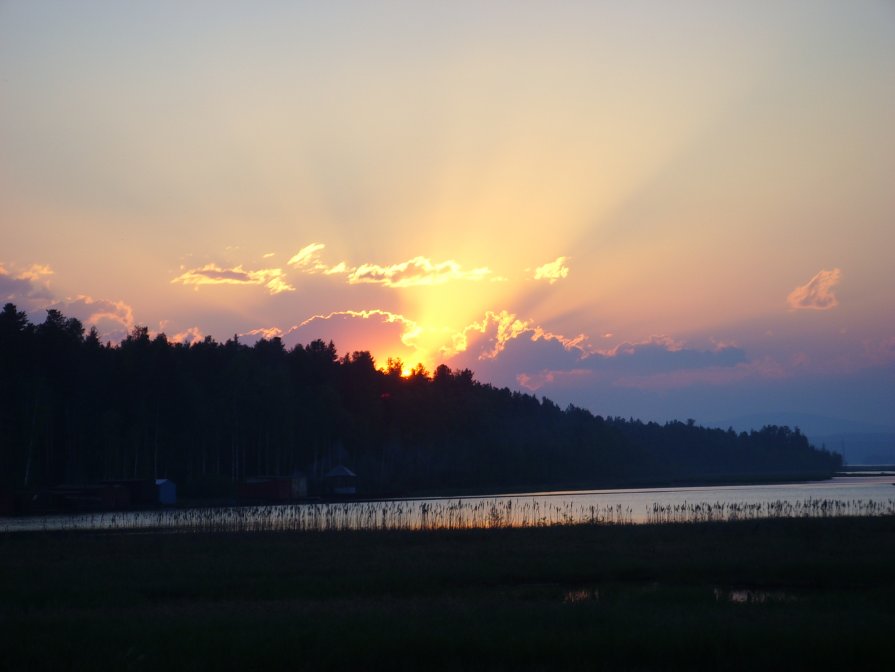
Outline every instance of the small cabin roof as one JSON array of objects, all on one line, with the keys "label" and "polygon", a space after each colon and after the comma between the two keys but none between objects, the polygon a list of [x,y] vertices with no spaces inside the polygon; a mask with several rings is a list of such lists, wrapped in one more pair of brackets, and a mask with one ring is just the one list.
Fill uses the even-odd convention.
[{"label": "small cabin roof", "polygon": [[343,477],[356,477],[356,474],[346,467],[342,465],[338,465],[325,474],[324,478]]}]

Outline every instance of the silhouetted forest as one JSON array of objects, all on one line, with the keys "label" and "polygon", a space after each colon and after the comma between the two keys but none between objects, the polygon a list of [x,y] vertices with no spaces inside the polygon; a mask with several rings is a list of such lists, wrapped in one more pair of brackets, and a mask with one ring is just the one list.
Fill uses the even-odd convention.
[{"label": "silhouetted forest", "polygon": [[34,324],[11,303],[0,313],[0,470],[4,486],[15,489],[126,478],[172,478],[186,495],[224,493],[228,485],[255,475],[285,475],[301,469],[312,476],[340,462],[357,472],[361,493],[395,493],[434,488],[597,486],[668,480],[792,474],[828,475],[842,464],[839,455],[814,449],[799,431],[774,426],[747,433],[702,428],[691,421],[659,424],[599,416],[571,405],[564,409],[549,400],[476,382],[470,370],[452,370],[443,365],[430,374],[419,365],[408,378],[401,375],[402,363],[390,360],[386,370],[378,370],[368,351],[339,355],[334,344],[317,341],[287,350],[277,337],[246,346],[235,337],[221,344],[209,337],[191,345],[169,342],[164,334],[151,337],[146,327],[137,327],[117,346],[101,343],[95,328],[86,333],[80,321],[49,309],[44,323]]}]

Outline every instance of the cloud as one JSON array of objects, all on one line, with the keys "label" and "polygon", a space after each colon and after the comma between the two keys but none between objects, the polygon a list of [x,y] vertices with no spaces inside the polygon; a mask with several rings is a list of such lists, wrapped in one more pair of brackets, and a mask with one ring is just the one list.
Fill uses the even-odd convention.
[{"label": "cloud", "polygon": [[683,344],[665,336],[654,336],[640,343],[624,343],[607,352],[592,353],[588,358],[591,368],[630,375],[651,375],[662,373],[718,367],[727,368],[747,363],[746,351],[738,347],[729,345],[722,345],[708,350],[684,347]]},{"label": "cloud", "polygon": [[311,243],[303,248],[289,259],[288,264],[304,273],[330,275],[346,273],[350,270],[344,261],[331,267],[321,261],[320,252],[325,249],[325,245],[321,243]]},{"label": "cloud", "polygon": [[576,351],[576,356],[581,357],[584,353],[582,346],[587,337],[582,334],[572,338],[549,332],[527,320],[523,320],[508,311],[504,310],[499,312],[488,311],[481,321],[470,324],[454,337],[454,352],[473,352],[478,360],[495,358],[504,350],[511,341],[524,337],[533,342],[542,341],[559,345],[565,351]]},{"label": "cloud", "polygon": [[254,270],[244,270],[241,264],[231,268],[223,268],[213,263],[209,263],[199,268],[188,270],[179,276],[171,280],[171,284],[178,283],[197,286],[202,285],[257,285],[266,287],[272,295],[295,290],[287,281],[285,274],[280,268],[273,268]]},{"label": "cloud", "polygon": [[204,334],[198,326],[192,326],[171,336],[169,340],[174,343],[184,343],[191,346],[194,343],[201,342],[204,338]]},{"label": "cloud", "polygon": [[314,315],[287,330],[282,337],[286,347],[293,347],[298,343],[306,344],[314,340],[333,341],[342,353],[358,350],[369,350],[381,365],[388,357],[397,356],[414,362],[426,360],[425,353],[421,352],[418,340],[423,331],[416,322],[402,315],[381,309],[335,311],[327,314]]},{"label": "cloud", "polygon": [[319,252],[325,248],[325,244],[315,243],[311,243],[300,250],[288,260],[288,266],[305,267],[317,262],[319,258]]},{"label": "cloud", "polygon": [[456,280],[478,281],[486,279],[504,280],[493,276],[489,268],[483,267],[466,270],[457,262],[453,260],[434,262],[425,256],[417,256],[409,260],[384,266],[372,263],[363,263],[357,267],[350,266],[344,261],[332,266],[322,262],[321,253],[326,247],[321,243],[311,243],[300,250],[290,258],[288,264],[299,271],[309,274],[340,275],[346,274],[348,284],[377,284],[392,288],[437,285]]},{"label": "cloud", "polygon": [[9,270],[4,264],[0,263],[0,298],[4,302],[14,302],[20,309],[31,310],[42,306],[52,299],[52,294],[49,287],[49,278],[53,275],[53,271],[48,265],[34,264],[21,270],[16,270],[11,265]]},{"label": "cloud", "polygon": [[94,298],[84,294],[62,299],[53,295],[49,285],[49,280],[55,273],[47,264],[33,264],[22,269],[0,264],[0,299],[14,303],[20,308],[32,313],[44,309],[56,309],[67,317],[76,318],[87,328],[96,327],[102,339],[115,342],[122,340],[134,326],[133,308],[123,301],[116,301]]},{"label": "cloud", "polygon": [[370,283],[381,284],[388,287],[397,288],[425,285],[436,285],[455,280],[465,280],[478,281],[487,278],[491,273],[490,269],[483,267],[467,270],[462,269],[461,265],[452,260],[433,262],[426,257],[418,256],[407,261],[387,266],[381,266],[374,264],[363,264],[352,271],[349,277],[350,284]]},{"label": "cloud", "polygon": [[114,301],[103,299],[98,299],[85,295],[79,295],[75,297],[58,301],[51,306],[67,316],[78,318],[86,327],[95,326],[103,340],[115,342],[121,341],[131,331],[135,324],[132,306],[122,301]]},{"label": "cloud", "polygon": [[[657,391],[675,389],[700,384],[726,384],[757,377],[776,378],[786,375],[782,366],[770,360],[757,362],[748,360],[742,349],[729,347],[718,350],[703,350],[688,348],[672,350],[659,343],[646,343],[609,354],[589,353],[576,360],[561,361],[555,349],[538,351],[530,345],[526,347],[527,367],[514,375],[516,382],[526,388],[533,391],[546,387],[589,384],[609,388],[626,388]],[[503,379],[509,378],[513,371],[504,374]],[[515,348],[515,344],[507,348],[508,352]],[[519,364],[520,357],[512,363]]]},{"label": "cloud", "polygon": [[283,338],[284,332],[279,327],[268,327],[266,328],[258,328],[239,334],[240,339],[252,342],[262,339],[270,340],[273,338],[278,337]]},{"label": "cloud", "polygon": [[314,315],[288,330],[286,336],[296,333],[322,321],[357,319],[368,320],[373,319],[385,324],[394,324],[402,327],[401,341],[406,345],[413,345],[412,338],[420,333],[420,329],[417,323],[401,315],[384,310],[375,309],[357,311],[353,310],[336,311],[326,314]]},{"label": "cloud", "polygon": [[833,287],[839,283],[842,274],[840,268],[835,268],[829,271],[823,269],[804,285],[795,288],[787,297],[787,302],[791,310],[828,310],[838,306],[838,300],[832,291]]},{"label": "cloud", "polygon": [[645,390],[664,391],[699,385],[721,386],[753,379],[781,379],[787,376],[787,368],[771,358],[767,357],[759,360],[738,363],[734,365],[715,365],[702,368],[689,368],[635,375],[625,375],[613,380],[613,386]]},{"label": "cloud", "polygon": [[743,368],[751,365],[744,350],[733,345],[721,344],[709,349],[691,348],[666,336],[653,336],[641,342],[621,344],[609,350],[595,350],[585,334],[569,337],[554,333],[505,311],[487,313],[482,321],[471,324],[455,337],[454,352],[447,358],[449,366],[473,369],[483,379],[499,385],[520,386],[533,391],[543,387],[595,385],[610,386],[667,388],[725,379],[734,380],[747,375],[757,375],[755,371]]},{"label": "cloud", "polygon": [[569,269],[564,263],[568,261],[568,257],[560,256],[555,260],[538,267],[535,269],[534,280],[547,280],[550,284],[554,284],[557,280],[566,278],[569,273]]}]

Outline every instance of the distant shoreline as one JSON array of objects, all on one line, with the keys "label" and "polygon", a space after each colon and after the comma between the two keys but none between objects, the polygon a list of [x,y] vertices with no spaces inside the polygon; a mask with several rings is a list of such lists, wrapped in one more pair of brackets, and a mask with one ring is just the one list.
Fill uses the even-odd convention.
[{"label": "distant shoreline", "polygon": [[448,499],[456,497],[470,497],[505,496],[535,494],[541,495],[564,494],[575,492],[616,491],[724,486],[781,484],[790,483],[820,482],[830,480],[839,474],[801,473],[793,474],[722,476],[715,478],[689,478],[655,480],[651,479],[632,479],[623,483],[588,482],[510,487],[435,489],[429,489],[414,491],[408,494],[364,498],[370,500],[400,498],[405,499],[423,498],[428,499]]},{"label": "distant shoreline", "polygon": [[0,516],[0,520],[7,519],[37,518],[44,516],[75,516],[87,514],[166,511],[202,508],[226,508],[254,506],[294,505],[421,500],[442,500],[499,497],[528,496],[550,497],[580,493],[641,491],[709,487],[740,486],[820,482],[831,480],[835,476],[848,474],[799,474],[721,476],[717,478],[645,480],[633,479],[622,482],[584,482],[506,486],[429,489],[372,493],[361,492],[355,497],[310,497],[278,501],[229,497],[181,497],[175,505],[161,506],[153,504],[135,505],[120,509],[48,510]]}]

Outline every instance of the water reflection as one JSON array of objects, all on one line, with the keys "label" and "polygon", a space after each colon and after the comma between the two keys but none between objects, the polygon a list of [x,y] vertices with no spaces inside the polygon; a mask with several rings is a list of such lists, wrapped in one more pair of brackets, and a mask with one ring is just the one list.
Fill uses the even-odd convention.
[{"label": "water reflection", "polygon": [[895,498],[890,480],[844,478],[824,482],[700,488],[654,489],[521,494],[504,496],[437,499],[406,499],[241,507],[195,508],[0,519],[0,531],[101,529],[126,530],[157,529],[176,531],[246,532],[265,531],[414,530],[443,530],[477,528],[531,527],[574,524],[599,525],[724,521],[766,518],[895,515]]}]

